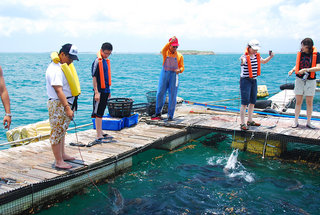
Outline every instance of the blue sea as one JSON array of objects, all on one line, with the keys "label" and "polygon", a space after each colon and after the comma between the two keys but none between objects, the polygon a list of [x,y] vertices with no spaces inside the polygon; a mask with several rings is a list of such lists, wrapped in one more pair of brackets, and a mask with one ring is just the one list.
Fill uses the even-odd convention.
[{"label": "blue sea", "polygon": [[[42,210],[39,214],[182,214],[317,214],[320,208],[317,201],[320,197],[320,175],[317,168],[312,168],[305,164],[296,164],[268,158],[262,160],[261,156],[239,151],[234,151],[231,147],[232,136],[228,136],[221,141],[215,141],[209,146],[204,144],[205,138],[187,143],[182,150],[171,152],[159,150],[150,150],[134,157],[134,165],[131,170],[109,182],[98,186],[104,196],[93,187],[86,188],[84,192],[60,203],[54,204],[49,210]],[[3,70],[11,101],[12,121],[11,128],[49,119],[46,105],[47,99],[45,83],[45,71],[50,61],[50,53],[0,53],[0,64]],[[180,84],[178,96],[186,100],[200,102],[209,102],[239,97],[240,54],[218,54],[203,56],[184,55],[185,71],[179,77]],[[157,89],[158,79],[161,70],[162,56],[158,54],[125,54],[115,53],[110,56],[112,71],[112,97],[122,97],[131,98],[137,103],[146,102],[146,93]],[[79,98],[79,107],[75,117],[77,125],[91,123],[92,99],[93,93],[92,88],[91,65],[96,55],[92,53],[79,54],[80,61],[75,63],[81,85],[82,93]],[[262,74],[258,79],[258,85],[267,85],[270,94],[277,93],[281,84],[294,83],[294,77],[287,78],[287,73],[295,63],[295,54],[277,54],[268,64],[262,65]],[[239,108],[239,99],[215,104]],[[7,142],[3,126],[0,130],[0,143]],[[319,97],[315,96],[314,109],[320,112]],[[225,167],[231,164],[235,167],[225,172]],[[0,119],[4,114],[4,108],[0,107]],[[0,145],[0,150],[9,147]]]}]

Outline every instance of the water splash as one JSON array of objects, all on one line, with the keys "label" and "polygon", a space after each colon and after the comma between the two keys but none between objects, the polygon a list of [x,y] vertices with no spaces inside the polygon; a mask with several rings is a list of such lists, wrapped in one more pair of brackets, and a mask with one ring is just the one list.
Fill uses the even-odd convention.
[{"label": "water splash", "polygon": [[254,181],[254,179],[253,174],[249,173],[243,165],[238,161],[238,157],[239,153],[237,149],[233,150],[229,157],[215,157],[215,156],[208,159],[208,164],[213,166],[218,165],[222,165],[223,167],[223,171],[228,177],[232,178],[239,177],[250,183]]}]

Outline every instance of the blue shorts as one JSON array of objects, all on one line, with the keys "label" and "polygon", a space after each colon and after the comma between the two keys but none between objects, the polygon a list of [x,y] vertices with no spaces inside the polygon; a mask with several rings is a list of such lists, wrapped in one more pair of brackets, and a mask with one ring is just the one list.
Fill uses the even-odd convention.
[{"label": "blue shorts", "polygon": [[254,104],[256,103],[257,95],[257,81],[256,79],[244,78],[240,78],[240,86],[241,100],[241,104],[243,105]]}]

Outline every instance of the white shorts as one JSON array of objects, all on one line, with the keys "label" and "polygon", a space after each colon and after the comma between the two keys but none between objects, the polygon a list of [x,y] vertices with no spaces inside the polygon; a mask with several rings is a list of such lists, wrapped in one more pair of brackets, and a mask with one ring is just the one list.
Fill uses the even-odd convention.
[{"label": "white shorts", "polygon": [[316,80],[307,80],[305,81],[300,78],[296,77],[295,81],[295,85],[294,89],[295,95],[313,96],[315,95],[316,84]]}]

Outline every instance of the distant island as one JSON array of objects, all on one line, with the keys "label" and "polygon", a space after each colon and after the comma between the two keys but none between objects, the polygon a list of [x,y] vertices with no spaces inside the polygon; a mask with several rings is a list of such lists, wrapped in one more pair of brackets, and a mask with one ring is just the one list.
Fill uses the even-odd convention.
[{"label": "distant island", "polygon": [[177,51],[184,55],[214,55],[216,54],[212,51],[205,51],[189,50],[179,50]]}]

